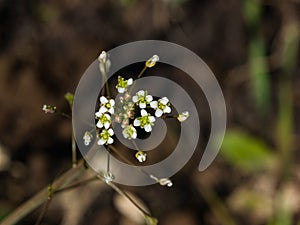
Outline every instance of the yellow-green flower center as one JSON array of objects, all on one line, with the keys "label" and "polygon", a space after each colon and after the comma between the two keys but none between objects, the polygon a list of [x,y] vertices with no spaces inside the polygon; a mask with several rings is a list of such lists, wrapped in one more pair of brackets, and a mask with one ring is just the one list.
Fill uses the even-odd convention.
[{"label": "yellow-green flower center", "polygon": [[148,115],[146,116],[140,117],[140,120],[139,118],[141,125],[139,125],[143,128],[147,125],[152,123],[150,122],[149,117]]},{"label": "yellow-green flower center", "polygon": [[105,115],[101,115],[99,118],[100,122],[103,124],[107,122],[111,122],[110,121]]},{"label": "yellow-green flower center", "polygon": [[128,81],[126,80],[124,80],[124,78],[119,76],[118,79],[118,85],[116,86],[123,88],[127,87]]},{"label": "yellow-green flower center", "polygon": [[101,138],[105,140],[108,140],[110,136],[109,132],[107,130],[103,130],[103,131],[100,135]]}]

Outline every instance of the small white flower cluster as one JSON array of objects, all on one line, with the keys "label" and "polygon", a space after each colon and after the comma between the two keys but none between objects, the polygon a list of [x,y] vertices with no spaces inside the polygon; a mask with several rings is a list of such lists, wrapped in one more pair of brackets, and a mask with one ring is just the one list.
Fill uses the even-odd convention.
[{"label": "small white flower cluster", "polygon": [[46,114],[49,113],[50,114],[54,114],[56,111],[56,107],[55,106],[47,105],[43,105],[42,109]]},{"label": "small white flower cluster", "polygon": [[107,99],[106,97],[102,96],[100,98],[100,107],[99,111],[95,113],[96,119],[98,120],[96,126],[97,128],[101,129],[98,135],[98,140],[97,144],[100,145],[104,145],[112,144],[114,141],[112,137],[114,134],[114,132],[112,128],[110,128],[112,123],[112,119],[111,118],[114,113],[115,100],[111,99]]},{"label": "small white flower cluster", "polygon": [[[114,142],[113,138],[114,132],[112,128],[112,122],[116,122],[121,124],[123,137],[130,140],[137,138],[137,128],[139,127],[147,132],[151,132],[157,117],[158,118],[162,117],[165,114],[171,113],[171,108],[169,99],[166,96],[159,99],[154,98],[145,90],[140,90],[132,96],[131,92],[133,88],[129,89],[130,85],[134,85],[134,82],[132,78],[126,79],[119,75],[117,84],[115,87],[120,95],[116,101],[112,99],[102,96],[100,98],[100,109],[94,114],[97,121],[96,126],[98,128],[97,145],[109,145]],[[103,73],[108,70],[110,66],[110,62],[106,53],[107,52],[102,52],[98,58],[100,70]],[[145,66],[149,68],[153,67],[158,62],[159,58],[157,55],[153,55],[150,59],[146,61]],[[177,116],[177,121],[182,122],[189,117],[189,113],[186,111]],[[136,158],[141,162],[146,161],[146,153],[139,151],[136,154]],[[86,146],[91,142],[92,136],[89,132],[86,132],[83,138]],[[115,103],[120,101],[120,105]]]}]

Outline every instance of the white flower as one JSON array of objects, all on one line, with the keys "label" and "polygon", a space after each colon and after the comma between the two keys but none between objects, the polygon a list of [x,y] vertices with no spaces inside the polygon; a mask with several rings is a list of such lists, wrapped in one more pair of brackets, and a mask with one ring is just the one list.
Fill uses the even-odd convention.
[{"label": "white flower", "polygon": [[185,111],[181,113],[177,116],[177,120],[180,122],[182,122],[189,118],[189,116],[190,116],[188,111]]},{"label": "white flower", "polygon": [[126,81],[123,77],[119,76],[118,79],[118,84],[116,85],[116,89],[117,88],[119,93],[124,93],[127,89],[127,87],[133,84],[133,79],[131,78],[127,80]]},{"label": "white flower", "polygon": [[162,98],[157,101],[152,101],[150,104],[150,106],[154,109],[156,109],[155,114],[156,117],[161,117],[163,113],[170,113],[171,111],[169,100],[167,97],[164,97]]},{"label": "white flower", "polygon": [[47,114],[48,113],[52,114],[56,112],[56,107],[55,106],[47,105],[43,105],[42,110]]},{"label": "white flower", "polygon": [[103,114],[99,112],[98,112],[94,114],[97,116],[95,117],[99,120],[98,121],[96,125],[98,128],[102,128],[105,127],[103,128],[108,129],[110,127],[111,123],[111,118],[109,114]]},{"label": "white flower", "polygon": [[146,64],[146,67],[150,68],[154,66],[155,66],[156,62],[159,61],[159,56],[155,55],[154,55],[149,59],[147,60],[145,66]]},{"label": "white flower", "polygon": [[149,104],[153,99],[154,98],[150,95],[148,95],[147,91],[141,90],[137,92],[135,96],[132,97],[132,101],[137,104],[138,104],[141,109],[142,109],[146,108],[147,104]]},{"label": "white flower", "polygon": [[122,133],[124,137],[125,138],[130,140],[131,139],[136,139],[137,135],[137,132],[135,128],[131,125],[127,125],[123,130]]},{"label": "white flower", "polygon": [[134,126],[139,126],[145,130],[147,132],[151,132],[152,130],[152,126],[153,126],[155,121],[155,117],[150,115],[146,110],[142,109],[141,112],[141,117],[136,118],[133,123]]},{"label": "white flower", "polygon": [[146,153],[142,151],[138,151],[135,155],[135,157],[139,160],[137,161],[142,162],[146,161],[147,155]]},{"label": "white flower", "polygon": [[93,137],[93,135],[88,131],[87,130],[84,134],[83,138],[84,142],[84,143],[87,147],[90,143]]},{"label": "white flower", "polygon": [[110,137],[114,135],[114,131],[110,128],[109,130],[104,129],[99,135],[99,139],[97,143],[98,145],[102,145],[107,144],[105,145],[110,144],[111,144],[115,141]]},{"label": "white flower", "polygon": [[114,109],[115,101],[113,99],[109,99],[109,101],[106,97],[102,96],[100,98],[100,104],[101,102],[99,112],[102,113],[109,112],[110,114],[114,114]]}]

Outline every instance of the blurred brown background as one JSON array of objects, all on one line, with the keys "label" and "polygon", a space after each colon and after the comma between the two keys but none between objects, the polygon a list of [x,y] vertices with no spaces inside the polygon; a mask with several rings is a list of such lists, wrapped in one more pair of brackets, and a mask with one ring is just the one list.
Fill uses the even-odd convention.
[{"label": "blurred brown background", "polygon": [[[133,188],[125,187],[143,200],[162,225],[228,224],[274,224],[279,225],[300,224],[300,120],[298,116],[300,112],[300,69],[299,64],[300,4],[298,0],[273,1],[269,0],[227,0],[164,0],[142,1],[134,0],[42,1],[0,0],[0,196],[0,220],[20,204],[48,184],[71,165],[71,121],[59,116],[44,114],[41,109],[43,104],[54,104],[62,111],[70,113],[64,94],[69,91],[74,92],[81,76],[90,63],[96,59],[100,52],[131,41],[150,39],[170,41],[185,46],[200,56],[210,67],[216,76],[224,92],[228,113],[228,130],[221,152],[214,163],[206,171],[199,173],[197,167],[206,138],[202,136],[198,152],[183,170],[173,177],[174,186],[170,188],[156,186]],[[55,224],[71,225],[82,224],[119,225],[140,224],[122,214],[114,191],[98,183],[72,192],[61,193],[50,207],[42,223],[46,225]],[[18,224],[34,224],[40,211],[34,211]],[[209,110],[202,115],[202,124],[209,124]],[[204,126],[204,134],[209,133],[209,127]]]}]

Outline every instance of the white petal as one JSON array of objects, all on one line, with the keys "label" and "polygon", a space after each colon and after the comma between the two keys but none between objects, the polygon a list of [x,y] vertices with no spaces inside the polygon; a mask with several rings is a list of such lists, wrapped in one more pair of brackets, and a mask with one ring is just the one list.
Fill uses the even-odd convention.
[{"label": "white petal", "polygon": [[107,53],[104,51],[102,51],[99,56],[98,59],[100,61],[105,61],[107,58]]},{"label": "white petal", "polygon": [[140,124],[140,120],[136,119],[135,119],[133,123],[134,126],[140,126],[141,122]]},{"label": "white petal", "polygon": [[102,145],[106,143],[106,141],[105,140],[101,138],[102,139],[99,139],[97,143],[98,145]]},{"label": "white petal", "polygon": [[111,118],[109,114],[104,114],[104,115],[109,121]]},{"label": "white petal", "polygon": [[166,106],[164,110],[164,113],[171,113],[171,108],[168,106]]},{"label": "white petal", "polygon": [[136,95],[132,97],[132,101],[136,103],[137,101],[138,103],[138,95],[137,97]]},{"label": "white petal", "polygon": [[142,109],[141,112],[141,116],[147,116],[148,114],[146,110]]},{"label": "white petal", "polygon": [[96,118],[97,117],[99,117],[103,114],[99,111],[95,113]]},{"label": "white petal", "polygon": [[113,129],[110,128],[108,131],[108,132],[110,135],[110,136],[114,135],[114,133]]},{"label": "white petal", "polygon": [[127,84],[128,86],[133,84],[133,79],[131,77],[129,80],[128,78]]},{"label": "white petal", "polygon": [[111,106],[114,106],[115,105],[115,101],[112,99],[110,99],[109,102]]},{"label": "white petal", "polygon": [[185,115],[183,116],[189,117],[189,112],[187,111],[183,112],[182,115]]},{"label": "white petal", "polygon": [[152,128],[150,124],[147,124],[144,128],[145,131],[147,132],[151,132]]},{"label": "white petal", "polygon": [[145,91],[143,90],[141,90],[137,92],[137,95],[140,96],[144,96],[145,95]]},{"label": "white petal", "polygon": [[164,98],[160,99],[160,102],[164,105],[166,105],[169,101],[167,97],[162,97]]},{"label": "white petal", "polygon": [[157,55],[153,55],[151,58],[152,61],[155,62],[159,61],[159,56]]},{"label": "white petal", "polygon": [[100,113],[102,114],[106,112],[107,112],[107,108],[105,106],[101,106],[99,110]]},{"label": "white petal", "polygon": [[103,126],[103,125],[100,120],[99,120],[96,126],[99,128],[102,128]]},{"label": "white petal", "polygon": [[112,144],[114,141],[110,136],[109,139],[107,141],[108,144]]},{"label": "white petal", "polygon": [[150,102],[154,99],[153,98],[151,95],[147,95],[146,97],[146,101],[149,102]]},{"label": "white petal", "polygon": [[164,112],[160,109],[157,109],[155,112],[155,116],[157,117],[161,117],[163,113]]},{"label": "white petal", "polygon": [[110,114],[114,114],[114,108],[113,107],[108,110],[108,111]]},{"label": "white petal", "polygon": [[141,103],[140,102],[139,107],[142,109],[146,108],[146,103]]},{"label": "white petal", "polygon": [[104,125],[105,129],[108,129],[110,125],[110,123],[109,122],[105,122]]},{"label": "white petal", "polygon": [[151,108],[152,108],[156,109],[158,106],[158,102],[156,101],[152,101],[150,104]]},{"label": "white petal", "polygon": [[121,87],[119,87],[118,90],[119,93],[124,93],[125,92],[125,88]]},{"label": "white petal", "polygon": [[154,116],[150,116],[149,119],[149,120],[151,123],[155,122],[155,117]]},{"label": "white petal", "polygon": [[127,139],[129,136],[127,132],[126,133],[126,129],[125,129],[122,131],[123,137]]},{"label": "white petal", "polygon": [[108,101],[106,97],[102,96],[100,98],[100,102],[103,104],[107,103]]},{"label": "white petal", "polygon": [[137,132],[135,132],[133,133],[131,138],[134,139],[136,139],[137,135]]}]

